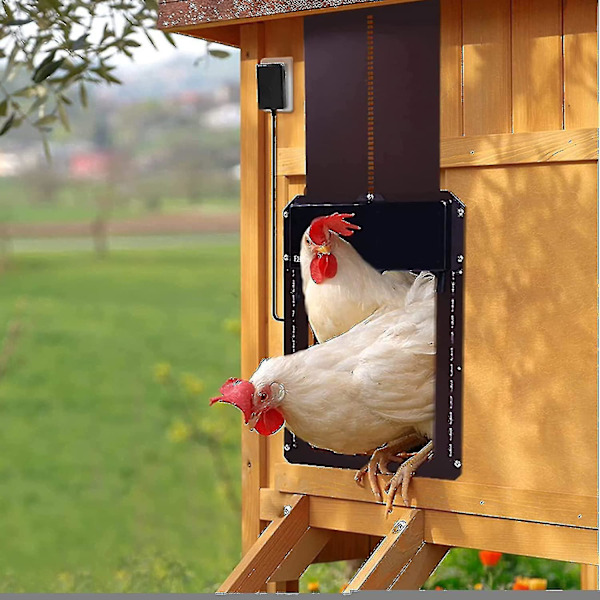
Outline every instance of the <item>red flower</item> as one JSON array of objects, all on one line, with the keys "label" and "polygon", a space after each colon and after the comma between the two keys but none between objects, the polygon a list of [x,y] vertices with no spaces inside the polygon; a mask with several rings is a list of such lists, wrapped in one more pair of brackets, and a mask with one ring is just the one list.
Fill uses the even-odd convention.
[{"label": "red flower", "polygon": [[479,551],[479,557],[482,564],[487,567],[492,567],[497,565],[499,561],[503,554],[499,552],[489,551]]}]

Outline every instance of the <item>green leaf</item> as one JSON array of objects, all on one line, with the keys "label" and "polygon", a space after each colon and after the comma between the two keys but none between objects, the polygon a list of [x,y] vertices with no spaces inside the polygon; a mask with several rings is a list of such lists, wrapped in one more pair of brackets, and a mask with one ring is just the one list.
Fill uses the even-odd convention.
[{"label": "green leaf", "polygon": [[25,25],[32,22],[34,20],[30,18],[26,18],[24,19],[12,19],[7,22],[3,23],[8,26],[20,26]]},{"label": "green leaf", "polygon": [[2,0],[2,4],[7,16],[9,20],[13,20],[14,18],[14,14],[10,6],[6,1],[7,0]]},{"label": "green leaf", "polygon": [[177,47],[176,44],[176,43],[173,37],[170,33],[166,32],[163,32],[164,35],[167,40],[173,47]]},{"label": "green leaf", "polygon": [[82,81],[79,87],[79,93],[80,101],[81,105],[85,108],[87,108],[88,104],[88,100],[87,91],[83,82]]},{"label": "green leaf", "polygon": [[11,129],[15,122],[16,114],[17,113],[12,113],[4,123],[1,129],[0,130],[0,136],[4,135],[6,133]]},{"label": "green leaf", "polygon": [[51,76],[56,70],[60,68],[64,61],[64,58],[54,61],[53,61],[45,65],[40,65],[36,70],[32,78],[34,82],[39,83],[44,80]]},{"label": "green leaf", "polygon": [[50,125],[54,124],[57,120],[57,116],[54,114],[49,114],[42,117],[32,124],[36,127],[41,127]]},{"label": "green leaf", "polygon": [[31,98],[35,96],[42,97],[46,96],[46,90],[42,86],[36,85],[31,86],[27,86],[18,90],[12,94],[13,96],[27,98]]},{"label": "green leaf", "polygon": [[61,100],[57,102],[57,107],[60,120],[64,128],[68,132],[70,132],[70,125],[68,115],[64,104]]},{"label": "green leaf", "polygon": [[220,49],[213,49],[209,48],[207,51],[209,55],[219,59],[224,59],[229,58],[230,54],[228,51]]},{"label": "green leaf", "polygon": [[72,50],[80,50],[84,48],[85,48],[86,44],[87,37],[87,33],[86,33],[72,42],[71,45]]},{"label": "green leaf", "polygon": [[48,53],[44,59],[37,68],[39,69],[52,62],[54,58],[56,51],[56,49],[54,49],[49,52]]},{"label": "green leaf", "polygon": [[19,45],[15,44],[9,56],[6,67],[4,73],[3,79],[7,81],[9,77],[15,66],[16,62],[16,58],[19,51]]},{"label": "green leaf", "polygon": [[0,102],[0,117],[2,117],[6,116],[8,105],[8,98],[6,98]]},{"label": "green leaf", "polygon": [[47,137],[44,135],[42,139],[43,146],[46,159],[49,164],[52,163],[52,157],[49,143]]}]

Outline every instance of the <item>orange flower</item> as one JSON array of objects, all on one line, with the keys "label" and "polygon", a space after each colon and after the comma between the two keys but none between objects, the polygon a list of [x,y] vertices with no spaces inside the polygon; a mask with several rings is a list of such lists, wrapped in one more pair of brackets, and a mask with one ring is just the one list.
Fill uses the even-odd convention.
[{"label": "orange flower", "polygon": [[346,590],[348,586],[348,584],[345,584],[340,587],[340,593],[344,593]]},{"label": "orange flower", "polygon": [[435,586],[434,590],[435,589],[437,591],[443,591],[441,590],[445,589],[440,586]]},{"label": "orange flower", "polygon": [[318,593],[320,590],[320,586],[318,582],[309,582],[307,587],[309,592],[312,593]]},{"label": "orange flower", "polygon": [[520,576],[516,576],[513,585],[513,590],[530,590],[530,582],[529,578]]},{"label": "orange flower", "polygon": [[530,589],[527,583],[523,581],[515,581],[512,588],[514,590],[528,590]]},{"label": "orange flower", "polygon": [[542,578],[530,578],[528,582],[530,591],[531,590],[546,590],[547,588],[547,580]]},{"label": "orange flower", "polygon": [[473,589],[476,590],[483,590],[484,588],[483,583],[475,583]]},{"label": "orange flower", "polygon": [[482,564],[487,567],[492,567],[497,565],[499,561],[503,554],[499,552],[489,551],[479,551],[479,557]]}]

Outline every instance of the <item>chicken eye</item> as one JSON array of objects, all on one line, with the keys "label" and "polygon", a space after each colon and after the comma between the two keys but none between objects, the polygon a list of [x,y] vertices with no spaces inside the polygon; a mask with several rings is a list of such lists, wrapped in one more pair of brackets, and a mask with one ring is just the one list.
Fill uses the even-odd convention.
[{"label": "chicken eye", "polygon": [[261,400],[265,400],[267,398],[267,394],[264,392],[260,392],[258,395],[258,396]]}]

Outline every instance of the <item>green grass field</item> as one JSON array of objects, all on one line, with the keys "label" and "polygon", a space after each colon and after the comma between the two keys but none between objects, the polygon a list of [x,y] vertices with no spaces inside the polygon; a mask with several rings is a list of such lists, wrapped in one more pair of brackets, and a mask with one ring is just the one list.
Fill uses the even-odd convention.
[{"label": "green grass field", "polygon": [[[227,377],[239,374],[239,244],[229,236],[212,236],[186,248],[120,250],[99,261],[90,251],[54,252],[50,254],[16,253],[0,278],[0,341],[11,324],[21,328],[0,381],[0,592],[119,592],[212,592],[239,559],[239,413],[221,404],[209,410],[207,400]],[[550,588],[578,588],[578,566],[506,556],[494,570],[483,568],[474,550],[454,550],[427,585],[462,590],[480,584],[509,587],[515,575],[547,578]],[[301,590],[318,581],[322,592],[337,592],[350,574],[345,566],[315,566],[304,576]],[[217,441],[221,457],[206,440]],[[0,349],[0,372],[4,360]]]},{"label": "green grass field", "polygon": [[[239,374],[239,340],[235,325],[239,312],[239,245],[231,243],[215,248],[212,244],[184,250],[115,252],[106,260],[97,260],[91,254],[17,255],[0,279],[0,327],[14,320],[22,321],[22,332],[0,385],[0,416],[3,432],[0,442],[0,591],[211,591],[239,558],[239,514],[226,503],[220,475],[204,445],[191,442],[175,443],[168,434],[190,405],[196,418],[220,423],[226,462],[220,469],[230,469],[237,486],[239,421],[237,411],[213,409],[209,416],[207,400],[228,376]],[[172,373],[163,385],[156,381],[155,368],[158,363],[172,364]],[[188,389],[191,375],[204,381],[186,392],[181,390],[181,380]]]},{"label": "green grass field", "polygon": [[[24,180],[6,178],[0,181],[0,223],[25,224],[89,222],[95,218],[98,213],[97,198],[108,192],[98,183],[83,182],[60,186],[52,201],[41,201]],[[200,211],[205,214],[224,213],[235,213],[239,211],[239,202],[237,197],[218,198],[204,198],[201,203],[191,203],[182,197],[161,197],[160,206],[149,208],[139,197],[116,200],[110,214],[112,220],[133,219],[151,214],[182,214]]]}]

